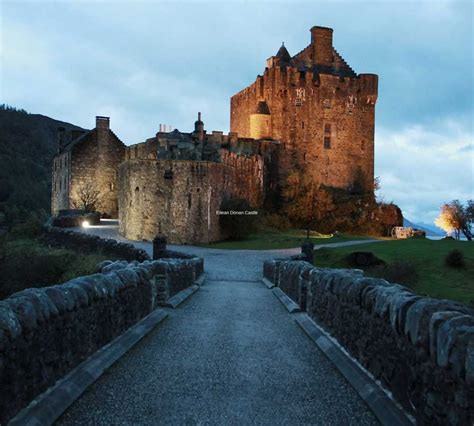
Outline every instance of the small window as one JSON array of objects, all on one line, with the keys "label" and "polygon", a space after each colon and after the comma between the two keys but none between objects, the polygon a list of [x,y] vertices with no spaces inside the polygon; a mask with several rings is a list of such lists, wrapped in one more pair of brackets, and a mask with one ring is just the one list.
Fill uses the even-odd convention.
[{"label": "small window", "polygon": [[304,129],[304,125],[305,125],[303,121],[301,124],[301,128]]},{"label": "small window", "polygon": [[114,184],[112,181],[109,185],[110,187],[110,191],[113,191],[114,189]]},{"label": "small window", "polygon": [[331,108],[331,103],[330,99],[325,99],[323,103],[324,108]]},{"label": "small window", "polygon": [[327,123],[327,125],[326,123],[324,127],[324,131],[326,134],[330,134],[331,132],[331,124]]},{"label": "small window", "polygon": [[164,175],[164,179],[170,180],[173,179],[173,173],[171,169],[167,169],[169,170],[165,170]]},{"label": "small window", "polygon": [[191,209],[192,201],[192,197],[190,192],[188,195],[188,209]]},{"label": "small window", "polygon": [[325,136],[324,139],[324,148],[326,149],[330,149],[331,147],[331,140],[330,136]]}]

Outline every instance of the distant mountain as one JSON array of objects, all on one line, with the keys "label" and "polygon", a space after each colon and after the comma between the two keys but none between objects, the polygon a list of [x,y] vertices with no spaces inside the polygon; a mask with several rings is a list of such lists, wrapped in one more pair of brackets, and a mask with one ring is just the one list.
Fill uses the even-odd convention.
[{"label": "distant mountain", "polygon": [[67,130],[82,128],[38,114],[30,114],[25,111],[0,104],[0,222],[12,223],[23,220],[29,216],[31,212],[50,211],[51,181],[51,170],[52,158],[56,151],[57,143],[57,127],[63,127]]},{"label": "distant mountain", "polygon": [[403,226],[407,227],[411,227],[425,231],[427,236],[445,236],[446,234],[441,231],[437,230],[433,227],[430,226],[426,224],[415,224],[404,218],[403,221]]}]

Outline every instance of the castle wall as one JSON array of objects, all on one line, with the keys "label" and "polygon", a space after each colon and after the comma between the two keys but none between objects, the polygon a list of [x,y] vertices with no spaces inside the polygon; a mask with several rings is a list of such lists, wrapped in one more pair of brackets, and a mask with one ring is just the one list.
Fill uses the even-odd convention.
[{"label": "castle wall", "polygon": [[[377,93],[377,76],[367,74],[354,78],[337,76],[328,74],[314,74],[310,71],[299,71],[293,67],[284,68],[274,67],[265,70],[264,76],[259,76],[254,83],[231,98],[231,131],[238,133],[239,137],[250,137],[255,130],[250,129],[250,117],[259,101],[263,99],[267,102],[271,115],[271,138],[281,141],[283,145],[280,161],[280,172],[282,176],[304,166],[315,183],[340,188],[348,187],[352,182],[356,170],[360,168],[366,177],[368,184],[372,184],[374,161],[374,112]],[[329,137],[329,146],[325,144],[325,137]]]},{"label": "castle wall", "polygon": [[[119,219],[120,233],[126,237],[135,240],[151,240],[158,234],[163,234],[171,244],[195,244],[221,240],[225,238],[219,226],[219,217],[216,213],[226,193],[256,201],[260,198],[263,190],[262,163],[251,159],[238,159],[230,154],[225,163],[196,161],[135,159],[126,161],[119,166],[118,179]],[[260,177],[244,180],[244,173],[255,173],[260,172]],[[229,167],[232,162],[236,168]]]},{"label": "castle wall", "polygon": [[52,187],[51,210],[54,216],[60,209],[69,209],[69,192],[70,172],[71,156],[69,152],[64,152],[53,159],[52,170]]}]

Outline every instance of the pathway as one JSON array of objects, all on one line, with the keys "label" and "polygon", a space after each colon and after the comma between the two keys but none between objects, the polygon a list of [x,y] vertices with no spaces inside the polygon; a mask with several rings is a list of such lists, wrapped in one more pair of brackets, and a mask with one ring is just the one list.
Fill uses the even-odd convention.
[{"label": "pathway", "polygon": [[[169,311],[170,317],[153,331],[103,375],[57,422],[62,425],[154,425],[160,424],[195,425],[209,424],[232,425],[293,425],[306,424],[329,425],[377,425],[377,420],[349,384],[307,337],[270,291],[260,282],[263,259],[297,253],[297,249],[259,252],[242,250],[236,251],[171,246],[172,248],[203,255],[209,282],[177,309]],[[112,236],[117,231],[109,228],[91,228],[87,231]],[[142,247],[151,249],[148,243],[136,243]]]}]

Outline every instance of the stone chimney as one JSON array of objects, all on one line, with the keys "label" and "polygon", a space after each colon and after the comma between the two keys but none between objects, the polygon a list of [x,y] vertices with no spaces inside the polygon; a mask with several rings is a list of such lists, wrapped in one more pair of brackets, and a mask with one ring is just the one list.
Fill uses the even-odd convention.
[{"label": "stone chimney", "polygon": [[100,116],[96,116],[96,124],[97,144],[100,146],[107,146],[109,138],[110,124],[110,118],[108,117]]},{"label": "stone chimney", "polygon": [[102,129],[109,130],[110,128],[110,118],[108,117],[100,116],[96,116],[96,129]]},{"label": "stone chimney", "polygon": [[313,64],[316,65],[331,66],[333,63],[333,29],[324,27],[315,26],[310,29],[311,35],[311,40],[313,60]]},{"label": "stone chimney", "polygon": [[197,134],[200,141],[204,140],[204,124],[202,120],[201,119],[201,112],[198,112],[198,119],[195,123],[195,133]]}]

